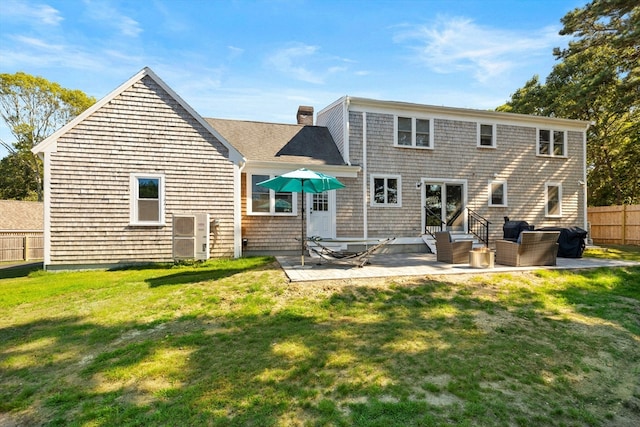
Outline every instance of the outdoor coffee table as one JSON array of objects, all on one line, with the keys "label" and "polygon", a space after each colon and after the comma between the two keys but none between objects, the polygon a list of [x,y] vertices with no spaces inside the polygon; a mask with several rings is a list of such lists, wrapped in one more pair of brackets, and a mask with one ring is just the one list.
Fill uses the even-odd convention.
[{"label": "outdoor coffee table", "polygon": [[469,252],[469,263],[472,268],[494,268],[495,258],[495,251],[484,249],[477,249]]}]

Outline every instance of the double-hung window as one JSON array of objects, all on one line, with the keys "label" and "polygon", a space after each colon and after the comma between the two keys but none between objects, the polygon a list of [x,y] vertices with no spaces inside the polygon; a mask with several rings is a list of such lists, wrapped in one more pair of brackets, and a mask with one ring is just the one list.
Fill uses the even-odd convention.
[{"label": "double-hung window", "polygon": [[545,215],[548,217],[562,217],[562,186],[560,183],[550,182],[546,182],[545,185]]},{"label": "double-hung window", "polygon": [[489,182],[488,187],[488,197],[489,203],[487,204],[491,207],[507,207],[507,181],[500,181],[494,180]]},{"label": "double-hung window", "polygon": [[371,206],[401,207],[401,180],[400,176],[394,175],[372,175],[370,184],[371,190]]},{"label": "double-hung window", "polygon": [[273,177],[269,175],[249,175],[247,192],[248,196],[247,210],[249,214],[260,215],[296,215],[297,209],[297,198],[290,192],[276,192],[265,187],[256,185]]},{"label": "double-hung window", "polygon": [[566,157],[566,132],[562,131],[547,129],[538,129],[537,148],[537,154],[541,156],[562,157]]},{"label": "double-hung window", "polygon": [[406,117],[397,116],[395,123],[395,145],[401,147],[428,148],[433,148],[433,119]]},{"label": "double-hung window", "polygon": [[165,184],[164,175],[158,174],[132,174],[130,177],[130,223],[133,225],[146,225],[153,226],[164,225],[164,202]]},{"label": "double-hung window", "polygon": [[477,142],[477,147],[488,148],[496,148],[496,136],[495,125],[489,124],[478,123],[477,132],[478,137]]}]

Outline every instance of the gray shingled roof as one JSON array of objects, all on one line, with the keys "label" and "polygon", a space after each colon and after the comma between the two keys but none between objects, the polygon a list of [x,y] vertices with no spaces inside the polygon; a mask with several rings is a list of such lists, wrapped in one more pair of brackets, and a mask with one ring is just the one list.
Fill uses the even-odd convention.
[{"label": "gray shingled roof", "polygon": [[326,127],[231,120],[223,119],[206,118],[204,119],[249,161],[267,161],[289,163],[339,165],[345,164],[331,135]]},{"label": "gray shingled roof", "polygon": [[43,206],[42,202],[23,201],[11,200],[0,200],[0,230],[5,231],[30,230],[43,230],[44,226]]}]

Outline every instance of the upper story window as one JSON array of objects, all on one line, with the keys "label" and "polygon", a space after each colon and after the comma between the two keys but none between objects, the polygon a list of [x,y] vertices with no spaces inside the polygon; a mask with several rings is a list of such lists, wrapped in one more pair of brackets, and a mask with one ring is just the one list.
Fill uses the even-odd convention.
[{"label": "upper story window", "polygon": [[273,177],[269,175],[249,175],[247,181],[248,185],[247,192],[247,213],[257,215],[297,215],[297,198],[290,192],[276,192],[265,187],[256,185]]},{"label": "upper story window", "polygon": [[550,217],[562,217],[562,186],[560,183],[548,182],[545,185],[545,216]]},{"label": "upper story window", "polygon": [[489,203],[487,204],[491,207],[507,207],[507,181],[489,181],[488,190],[488,197]]},{"label": "upper story window", "polygon": [[146,225],[153,226],[164,225],[164,196],[165,190],[164,179],[164,175],[158,174],[132,174],[130,177],[130,223],[133,225]]},{"label": "upper story window", "polygon": [[566,131],[561,131],[546,129],[538,129],[537,154],[543,156],[566,157]]},{"label": "upper story window", "polygon": [[403,117],[397,116],[395,124],[396,129],[395,136],[395,145],[402,147],[427,148],[433,148],[433,120],[429,119],[410,117]]},{"label": "upper story window", "polygon": [[386,206],[401,207],[401,180],[400,176],[392,175],[371,175],[371,206]]},{"label": "upper story window", "polygon": [[478,128],[477,135],[478,133],[477,145],[478,147],[491,148],[496,148],[496,132],[494,124],[486,124],[478,123]]}]

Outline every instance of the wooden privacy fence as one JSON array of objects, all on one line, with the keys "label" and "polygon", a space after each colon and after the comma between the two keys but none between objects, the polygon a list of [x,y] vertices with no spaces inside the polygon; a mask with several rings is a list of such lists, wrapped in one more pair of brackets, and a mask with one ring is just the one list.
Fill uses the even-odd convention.
[{"label": "wooden privacy fence", "polygon": [[588,207],[588,220],[590,224],[590,236],[594,243],[605,244],[640,245],[640,205],[621,205],[623,206]]},{"label": "wooden privacy fence", "polygon": [[44,255],[44,241],[42,232],[0,232],[0,262],[14,261],[37,260],[43,259]]}]

